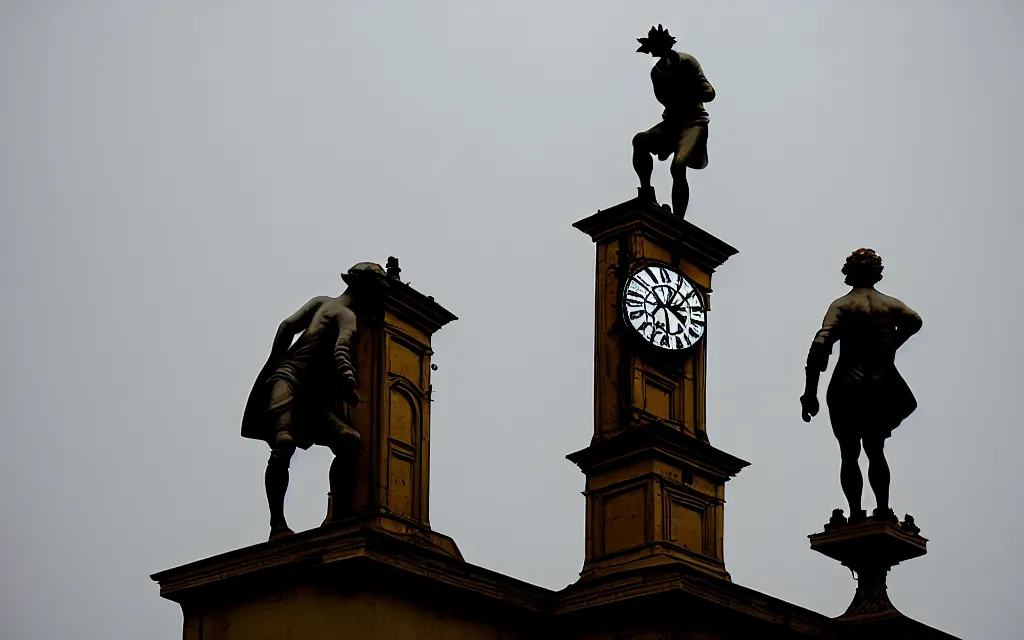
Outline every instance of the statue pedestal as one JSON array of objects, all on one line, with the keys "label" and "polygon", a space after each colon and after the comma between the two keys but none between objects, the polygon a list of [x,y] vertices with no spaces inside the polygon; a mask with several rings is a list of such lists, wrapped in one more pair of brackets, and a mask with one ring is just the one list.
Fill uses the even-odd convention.
[{"label": "statue pedestal", "polygon": [[896,523],[869,519],[861,523],[827,525],[825,532],[809,535],[811,549],[840,562],[857,574],[858,586],[853,601],[840,619],[852,622],[863,619],[899,615],[899,611],[893,606],[887,595],[886,576],[890,569],[901,562],[925,555],[927,540],[918,534],[905,531]]},{"label": "statue pedestal", "polygon": [[301,638],[312,640],[344,638],[375,640],[411,638],[451,638],[455,640],[492,640],[535,637],[550,592],[463,562],[455,542],[408,519],[381,514],[358,517],[236,550],[154,574],[161,596],[180,604],[183,613],[183,640],[283,640]]},{"label": "statue pedestal", "polygon": [[951,638],[953,637],[908,618],[896,609],[887,595],[886,576],[890,569],[901,562],[925,555],[927,540],[918,534],[915,527],[888,521],[869,519],[859,523],[828,524],[824,531],[809,536],[811,549],[838,561],[856,573],[858,585],[853,599],[847,610],[836,620],[841,623],[841,638]]}]

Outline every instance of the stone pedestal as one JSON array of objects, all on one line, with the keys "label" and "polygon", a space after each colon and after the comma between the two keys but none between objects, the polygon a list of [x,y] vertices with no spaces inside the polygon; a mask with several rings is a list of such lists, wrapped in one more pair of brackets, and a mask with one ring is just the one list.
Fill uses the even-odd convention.
[{"label": "stone pedestal", "polygon": [[845,612],[837,618],[839,637],[850,640],[862,638],[882,639],[889,638],[952,638],[954,637],[906,617],[892,603],[887,592],[886,578],[890,569],[902,562],[925,555],[927,540],[919,535],[919,531],[912,521],[901,523],[893,521],[870,519],[854,524],[843,522],[839,515],[823,531],[809,536],[811,549],[840,562],[856,574],[858,584],[853,600]]},{"label": "stone pedestal", "polygon": [[181,604],[184,640],[238,640],[337,639],[394,640],[408,638],[471,640],[498,640],[536,638],[549,592],[463,562],[452,539],[390,514],[365,515],[229,552],[152,575],[159,584],[161,596]]},{"label": "stone pedestal", "polygon": [[887,596],[886,575],[890,569],[901,562],[925,555],[927,540],[918,534],[905,530],[897,523],[870,519],[858,524],[827,525],[825,532],[809,535],[811,549],[838,561],[856,573],[858,585],[854,598],[847,610],[840,618],[850,622],[869,617],[881,617],[900,614]]}]

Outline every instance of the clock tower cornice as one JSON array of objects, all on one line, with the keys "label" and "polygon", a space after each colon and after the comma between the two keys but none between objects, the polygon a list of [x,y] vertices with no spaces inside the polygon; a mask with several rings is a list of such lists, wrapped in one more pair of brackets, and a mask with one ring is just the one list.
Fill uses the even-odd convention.
[{"label": "clock tower cornice", "polygon": [[672,248],[678,256],[691,262],[710,273],[719,267],[732,256],[738,253],[737,249],[687,221],[679,218],[653,203],[637,198],[596,213],[575,223],[574,227],[591,236],[594,242],[600,244],[620,239],[634,233],[640,233],[656,242]]}]

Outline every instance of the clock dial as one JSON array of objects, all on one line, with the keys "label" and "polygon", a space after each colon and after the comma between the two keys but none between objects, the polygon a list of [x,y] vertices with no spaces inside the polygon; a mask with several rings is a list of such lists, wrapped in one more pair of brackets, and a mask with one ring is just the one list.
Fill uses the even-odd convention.
[{"label": "clock dial", "polygon": [[682,350],[694,345],[704,334],[706,319],[703,298],[687,278],[673,269],[659,265],[649,265],[630,275],[624,287],[621,302],[624,319],[644,340],[655,346],[668,350]]}]

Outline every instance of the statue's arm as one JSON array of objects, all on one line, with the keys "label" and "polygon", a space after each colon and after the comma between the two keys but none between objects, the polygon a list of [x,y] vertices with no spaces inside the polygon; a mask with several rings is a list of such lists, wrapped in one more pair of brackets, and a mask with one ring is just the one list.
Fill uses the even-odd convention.
[{"label": "statue's arm", "polygon": [[701,102],[710,102],[714,100],[716,96],[715,90],[704,75],[698,64],[698,83]]},{"label": "statue's arm", "polygon": [[692,67],[695,79],[695,97],[698,102],[710,102],[714,100],[716,96],[716,92],[704,74],[701,66],[697,60],[691,56],[687,56],[681,60]]},{"label": "statue's arm", "polygon": [[323,297],[316,297],[306,303],[294,313],[280,323],[272,347],[272,353],[277,354],[284,352],[289,348],[296,334],[307,328],[313,316],[327,298]]},{"label": "statue's arm", "polygon": [[825,371],[834,344],[839,340],[840,334],[839,330],[842,314],[842,306],[838,300],[830,305],[823,320],[821,329],[816,333],[809,350],[807,364],[808,370],[813,369],[819,372]]},{"label": "statue's arm", "polygon": [[820,374],[826,370],[832,347],[839,338],[839,328],[841,320],[842,310],[838,300],[831,304],[824,318],[821,329],[817,332],[809,350],[805,370],[806,376],[804,393],[801,399],[803,407],[803,418],[807,422],[818,410],[817,392]]},{"label": "statue's arm", "polygon": [[355,314],[350,310],[346,308],[337,316],[338,328],[338,334],[334,349],[334,361],[342,389],[347,393],[353,392],[357,385],[353,353],[353,340],[357,331],[357,319]]},{"label": "statue's arm", "polygon": [[921,316],[911,308],[900,302],[899,307],[900,312],[897,319],[894,346],[894,351],[900,348],[907,340],[922,329],[923,322]]}]

